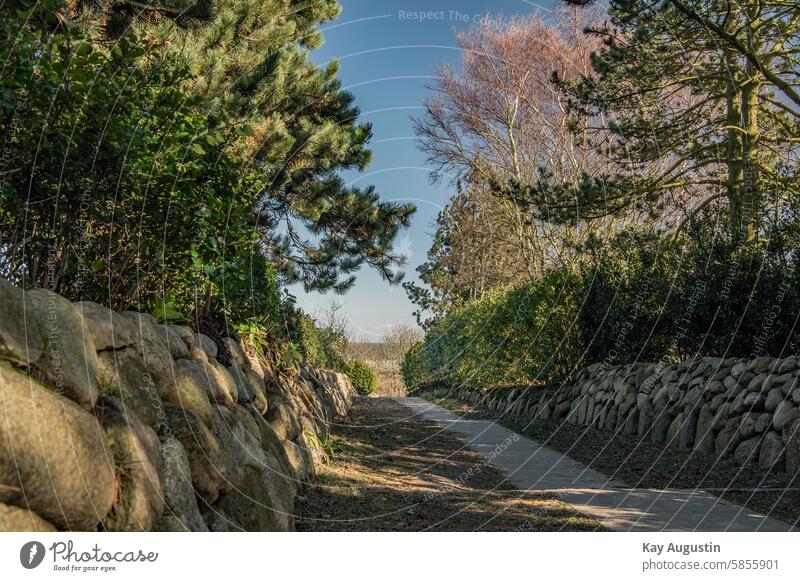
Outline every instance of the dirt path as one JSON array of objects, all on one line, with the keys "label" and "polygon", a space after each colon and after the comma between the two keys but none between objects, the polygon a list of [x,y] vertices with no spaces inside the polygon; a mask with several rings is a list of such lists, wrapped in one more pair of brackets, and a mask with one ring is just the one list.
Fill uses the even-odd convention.
[{"label": "dirt path", "polygon": [[482,455],[466,447],[456,434],[438,426],[433,422],[412,416],[409,409],[389,398],[360,398],[349,417],[333,431],[334,461],[322,470],[315,482],[298,502],[297,529],[303,531],[567,531],[602,529],[595,520],[574,511],[549,493],[521,491],[510,485],[499,471],[487,463]]}]

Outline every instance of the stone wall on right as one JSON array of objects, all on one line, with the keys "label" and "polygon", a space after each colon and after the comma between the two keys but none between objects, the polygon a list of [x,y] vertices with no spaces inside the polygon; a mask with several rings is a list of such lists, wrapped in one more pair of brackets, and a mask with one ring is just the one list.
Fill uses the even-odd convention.
[{"label": "stone wall on right", "polygon": [[557,387],[524,387],[488,390],[472,390],[462,387],[427,389],[427,393],[449,396],[500,412],[529,419],[561,419],[572,424],[618,431],[670,447],[733,457],[741,464],[758,464],[762,469],[797,474],[800,466],[800,357],[792,356],[780,359],[763,357],[749,359],[704,357],[700,359],[675,363],[642,363],[614,366],[595,364],[583,369],[569,382]]}]

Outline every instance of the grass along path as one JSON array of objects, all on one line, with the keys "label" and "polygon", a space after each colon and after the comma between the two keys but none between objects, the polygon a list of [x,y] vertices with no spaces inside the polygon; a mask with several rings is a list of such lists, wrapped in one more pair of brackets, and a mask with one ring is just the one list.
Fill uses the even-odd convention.
[{"label": "grass along path", "polygon": [[408,409],[390,398],[361,398],[357,400],[350,415],[333,429],[334,460],[319,473],[297,505],[297,529],[303,531],[574,531],[603,530],[596,521],[573,510],[549,493],[520,491],[506,482],[501,472],[486,463],[481,455],[465,447],[457,436],[429,421],[411,417]]}]

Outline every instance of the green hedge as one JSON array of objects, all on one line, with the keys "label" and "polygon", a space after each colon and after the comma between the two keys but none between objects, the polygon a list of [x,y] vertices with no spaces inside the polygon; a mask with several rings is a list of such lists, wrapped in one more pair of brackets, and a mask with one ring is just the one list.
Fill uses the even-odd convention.
[{"label": "green hedge", "polygon": [[288,335],[289,339],[297,348],[304,361],[309,364],[318,367],[334,370],[340,372],[346,372],[346,363],[340,354],[346,342],[346,338],[338,334],[331,329],[318,326],[314,319],[299,309],[295,308],[286,319],[289,324]]},{"label": "green hedge", "polygon": [[434,381],[434,376],[428,372],[426,362],[426,348],[431,347],[424,341],[420,341],[411,347],[404,355],[401,365],[401,371],[404,383],[411,392],[421,386],[431,385]]},{"label": "green hedge", "polygon": [[346,363],[345,372],[351,380],[356,389],[363,394],[368,395],[372,393],[376,387],[377,383],[377,379],[375,374],[371,368],[363,360],[353,360]]},{"label": "green hedge", "polygon": [[576,297],[580,294],[580,279],[564,271],[554,271],[540,280],[505,291],[493,293],[445,317],[430,328],[423,343],[418,344],[406,354],[402,368],[407,387],[411,390],[430,383],[463,384],[472,387],[490,387],[502,385],[551,382],[567,376],[580,361],[582,353]]},{"label": "green hedge", "polygon": [[608,242],[594,244],[586,253],[576,275],[555,271],[538,281],[477,300],[432,325],[423,341],[407,352],[401,368],[408,390],[437,383],[483,388],[512,384],[547,383],[563,379],[577,366],[600,362],[612,365],[640,361],[677,360],[708,355],[722,357],[782,356],[798,351],[800,306],[800,219],[787,219],[763,227],[770,236],[748,241],[732,238],[713,216],[698,218],[678,237],[664,232],[623,231]]},{"label": "green hedge", "polygon": [[677,360],[708,355],[723,357],[783,356],[796,352],[800,339],[796,322],[800,312],[800,272],[797,268],[800,234],[797,222],[787,220],[770,228],[769,235],[753,241],[737,241],[721,228],[718,221],[709,218],[698,222],[675,242],[670,235],[626,231],[599,250],[590,267],[584,269],[585,300],[581,313],[581,325],[587,362],[627,363],[634,361]]}]

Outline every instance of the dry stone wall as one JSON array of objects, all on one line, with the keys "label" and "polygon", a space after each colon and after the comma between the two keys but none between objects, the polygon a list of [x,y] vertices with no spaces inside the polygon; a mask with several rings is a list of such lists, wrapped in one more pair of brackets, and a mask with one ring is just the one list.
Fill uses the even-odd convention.
[{"label": "dry stone wall", "polygon": [[47,290],[23,291],[0,278],[0,530],[215,531],[292,531],[295,498],[326,458],[322,446],[332,420],[347,413],[356,391],[345,375],[305,366],[290,374],[277,373],[262,356],[230,337],[216,342],[186,326],[158,324],[152,316],[136,312],[116,312],[90,302],[73,303]]},{"label": "dry stone wall", "polygon": [[800,470],[800,361],[796,355],[780,359],[762,357],[753,359],[719,358],[706,357],[699,360],[674,363],[642,363],[618,366],[592,365],[579,372],[573,381],[556,388],[520,388],[483,391],[463,388],[432,388],[422,392],[434,395],[446,395],[505,414],[517,416],[530,420],[552,418],[578,425],[617,431],[656,443],[675,448],[732,457],[741,464],[756,464],[765,470],[797,474]]}]

